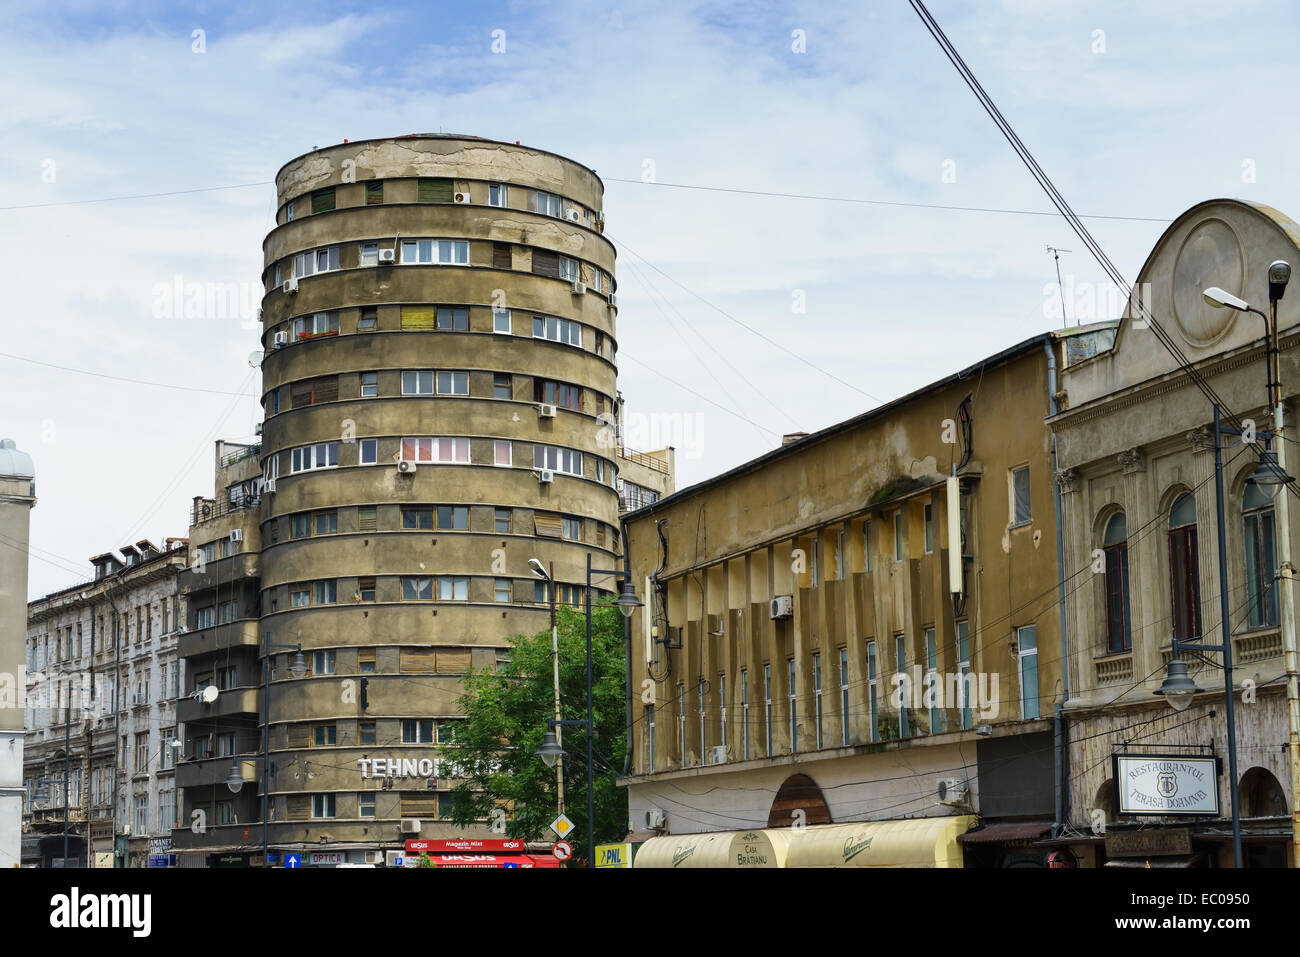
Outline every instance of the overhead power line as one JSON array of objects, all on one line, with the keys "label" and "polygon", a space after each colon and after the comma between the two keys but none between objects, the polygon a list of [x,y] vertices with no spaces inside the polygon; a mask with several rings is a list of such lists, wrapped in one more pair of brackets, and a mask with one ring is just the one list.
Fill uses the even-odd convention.
[{"label": "overhead power line", "polygon": [[0,357],[2,357],[69,372],[128,383],[184,391],[211,394],[258,398],[256,394],[179,385],[119,376],[51,363],[18,355],[0,352]]},{"label": "overhead power line", "polygon": [[74,200],[4,206],[0,206],[0,211],[12,211],[30,209],[85,205],[140,199],[160,198],[172,196],[274,185],[273,181],[205,187],[143,194],[135,194],[79,200]]}]

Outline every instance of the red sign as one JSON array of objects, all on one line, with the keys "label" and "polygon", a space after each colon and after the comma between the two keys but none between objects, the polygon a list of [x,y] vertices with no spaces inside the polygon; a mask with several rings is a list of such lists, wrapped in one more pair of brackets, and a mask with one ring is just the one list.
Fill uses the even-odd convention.
[{"label": "red sign", "polygon": [[444,854],[431,857],[435,868],[550,868],[560,866],[553,858],[530,855],[455,854]]},{"label": "red sign", "polygon": [[520,839],[448,839],[446,840],[406,840],[405,847],[407,854],[432,853],[438,854],[479,853],[489,854],[493,853],[520,854],[525,853],[525,842]]}]

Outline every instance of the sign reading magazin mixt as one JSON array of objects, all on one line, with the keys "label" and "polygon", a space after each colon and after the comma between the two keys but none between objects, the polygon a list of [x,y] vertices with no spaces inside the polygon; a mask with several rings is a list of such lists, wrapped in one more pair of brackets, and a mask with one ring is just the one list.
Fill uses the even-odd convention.
[{"label": "sign reading magazin mixt", "polygon": [[1145,815],[1191,814],[1217,816],[1219,812],[1218,788],[1219,760],[1215,757],[1188,757],[1184,756],[1124,753],[1113,755],[1117,806],[1119,814]]}]

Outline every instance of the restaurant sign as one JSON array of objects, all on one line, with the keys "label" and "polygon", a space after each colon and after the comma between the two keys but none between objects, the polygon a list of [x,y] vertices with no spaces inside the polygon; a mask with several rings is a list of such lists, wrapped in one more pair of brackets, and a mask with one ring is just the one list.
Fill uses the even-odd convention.
[{"label": "restaurant sign", "polygon": [[1218,758],[1125,753],[1113,755],[1113,768],[1116,793],[1116,806],[1120,814],[1158,816],[1182,814],[1216,816],[1220,813],[1217,782],[1219,767]]}]

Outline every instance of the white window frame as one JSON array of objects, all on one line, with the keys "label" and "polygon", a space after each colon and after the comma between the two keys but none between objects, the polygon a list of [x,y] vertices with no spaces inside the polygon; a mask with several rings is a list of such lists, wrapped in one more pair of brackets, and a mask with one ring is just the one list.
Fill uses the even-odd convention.
[{"label": "white window frame", "polygon": [[291,450],[291,474],[322,469],[334,468],[338,467],[338,452],[339,442],[328,442],[299,447]]},{"label": "white window frame", "polygon": [[923,507],[924,547],[924,554],[933,554],[933,507],[932,503],[926,503]]},{"label": "white window frame", "polygon": [[[378,397],[378,372],[360,373],[360,397]],[[367,383],[367,377],[373,377],[373,383]],[[369,389],[373,391],[366,391]]]},{"label": "white window frame", "polygon": [[[936,702],[938,693],[942,691],[941,678],[938,671],[938,654],[935,627],[927,627],[924,633],[926,657],[926,674],[925,678],[927,685],[939,689],[936,693]],[[929,707],[929,733],[934,734],[942,732],[942,709],[937,706]]]},{"label": "white window frame", "polygon": [[337,652],[333,650],[314,651],[312,658],[312,675],[331,675],[336,673],[337,661]]},{"label": "white window frame", "polygon": [[[581,348],[583,343],[583,335],[582,324],[576,321],[548,315],[534,314],[533,335],[534,339],[542,339]],[[541,336],[537,332],[537,320],[541,320],[543,328]]]},{"label": "white window frame", "polygon": [[973,725],[973,711],[970,690],[969,676],[971,672],[969,626],[969,620],[960,620],[955,623],[957,662],[959,681],[959,693],[962,697],[959,703],[960,725],[963,730],[969,730]]},{"label": "white window frame", "polygon": [[377,439],[363,439],[359,441],[358,465],[374,465],[378,464],[377,450]]},{"label": "white window frame", "polygon": [[895,563],[903,561],[904,554],[903,529],[903,513],[901,509],[894,512],[894,559]]},{"label": "white window frame", "polygon": [[821,658],[819,652],[813,654],[814,688],[814,706],[816,727],[815,731],[816,749],[820,751],[823,745],[822,730],[822,718],[823,712],[822,689]]},{"label": "white window frame", "polygon": [[369,243],[362,243],[360,247],[360,266],[365,267],[377,266],[379,261],[379,247],[377,242],[371,242]]},{"label": "white window frame", "polygon": [[748,692],[747,669],[741,669],[740,677],[741,683],[742,734],[742,755],[744,760],[748,760],[750,756],[749,698]]},{"label": "white window frame", "polygon": [[[504,440],[498,439],[494,441],[494,456],[493,465],[500,467],[512,467],[512,456],[513,444],[511,440]],[[503,455],[504,450],[504,461],[502,461]]]},{"label": "white window frame", "polygon": [[[401,374],[401,394],[405,396],[412,395],[435,395],[436,377],[435,370],[403,370]],[[414,377],[414,390],[408,390],[408,377]],[[428,389],[423,388],[427,377]]]},{"label": "white window frame", "polygon": [[564,280],[570,282],[577,281],[581,274],[579,261],[570,257],[558,255],[558,265],[559,277]]},{"label": "white window frame", "polygon": [[765,719],[765,742],[766,748],[765,755],[770,757],[773,753],[772,728],[772,709],[773,705],[771,691],[771,663],[764,665],[764,697]]},{"label": "white window frame", "polygon": [[333,819],[336,815],[336,794],[331,793],[327,794],[312,794],[311,799],[311,819],[316,820]]},{"label": "white window frame", "polygon": [[400,259],[402,264],[468,265],[468,240],[448,239],[402,239],[400,243]]},{"label": "white window frame", "polygon": [[[1009,527],[1014,528],[1032,524],[1032,491],[1030,465],[1026,464],[1008,469],[1009,516],[1010,518]],[[1016,476],[1023,472],[1025,476],[1026,494],[1031,500],[1026,502],[1026,515],[1022,518],[1018,517],[1016,502]]]},{"label": "white window frame", "polygon": [[840,679],[840,695],[842,738],[842,745],[847,747],[850,743],[849,690],[848,665],[848,653],[847,648],[839,648]]},{"label": "white window frame", "polygon": [[489,183],[489,194],[488,205],[500,208],[506,208],[508,204],[508,185],[504,183]]},{"label": "white window frame", "polygon": [[583,452],[556,446],[534,444],[534,468],[548,470],[579,477],[583,476]]},{"label": "white window frame", "polygon": [[[337,271],[341,268],[339,262],[339,247],[337,245],[317,248],[299,253],[294,256],[294,277],[298,279],[325,272]],[[322,255],[325,259],[322,267]]]},{"label": "white window frame", "polygon": [[493,309],[493,329],[494,333],[508,335],[512,334],[512,312],[508,309]]},{"label": "white window frame", "polygon": [[436,601],[469,601],[469,576],[455,576],[441,575],[435,577],[435,591],[434,596]]},{"label": "white window frame", "polygon": [[[465,370],[437,370],[435,374],[435,394],[443,396],[469,397],[469,372]],[[444,383],[450,384],[449,390],[444,391],[443,387]]]},{"label": "white window frame", "polygon": [[[1016,630],[1018,680],[1020,688],[1020,710],[1022,719],[1041,717],[1041,702],[1038,687],[1038,672],[1036,630],[1036,625],[1018,626]],[[1035,683],[1032,689],[1035,706],[1035,712],[1032,716],[1026,714],[1027,697],[1026,693],[1025,668],[1028,658],[1034,658]],[[1024,632],[1032,632],[1034,636],[1034,646],[1032,650],[1026,651],[1024,645]]]}]

